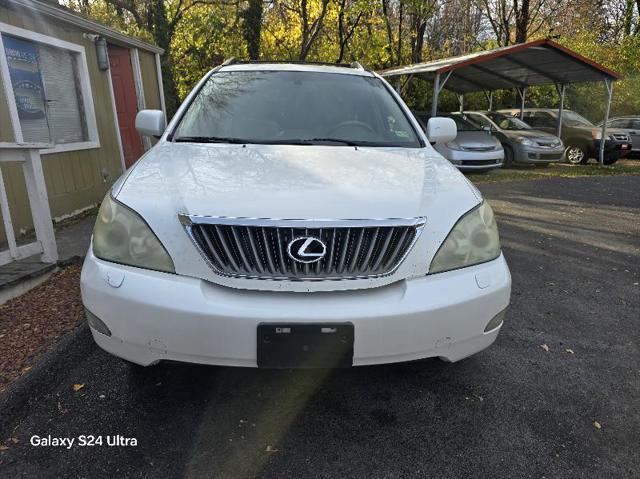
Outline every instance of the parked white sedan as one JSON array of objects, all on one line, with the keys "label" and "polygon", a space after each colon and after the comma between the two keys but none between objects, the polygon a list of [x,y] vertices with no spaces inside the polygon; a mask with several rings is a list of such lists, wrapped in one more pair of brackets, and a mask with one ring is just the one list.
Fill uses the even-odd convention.
[{"label": "parked white sedan", "polygon": [[136,120],[140,132],[161,138],[113,187],[102,204],[81,275],[82,297],[95,341],[108,352],[143,366],[166,360],[248,367],[334,367],[398,362],[434,356],[454,362],[488,347],[499,334],[510,298],[510,273],[501,251],[493,211],[467,179],[429,145],[429,141],[452,141],[456,134],[452,119],[431,119],[426,136],[396,92],[376,74],[365,69],[317,65],[232,63],[212,71],[196,86],[165,131],[162,112],[142,111]]},{"label": "parked white sedan", "polygon": [[[462,171],[486,171],[502,167],[504,160],[504,150],[500,142],[492,136],[489,130],[463,116],[455,114],[444,114],[455,121],[457,129],[456,138],[450,141],[434,143],[434,149]],[[425,126],[429,119],[429,115],[423,112],[415,112],[414,113]]]}]

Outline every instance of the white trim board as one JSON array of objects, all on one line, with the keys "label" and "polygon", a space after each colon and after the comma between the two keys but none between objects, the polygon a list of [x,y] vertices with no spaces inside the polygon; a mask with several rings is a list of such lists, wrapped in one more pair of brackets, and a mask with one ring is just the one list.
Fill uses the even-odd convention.
[{"label": "white trim board", "polygon": [[20,144],[24,141],[20,124],[7,61],[1,34],[6,34],[43,44],[71,51],[78,54],[79,59],[78,64],[80,87],[88,136],[89,141],[56,145],[43,151],[44,154],[95,148],[99,148],[100,144],[88,67],[84,46],[62,40],[25,29],[20,28],[0,22],[0,71],[2,75],[12,124],[14,128],[15,141]]},{"label": "white trim board", "polygon": [[120,158],[122,173],[126,172],[126,166],[124,153],[119,125],[115,96],[111,74],[110,69],[107,73],[109,91],[112,109],[113,118],[114,120],[115,134],[117,141]]},{"label": "white trim board", "polygon": [[[136,92],[138,112],[146,108],[145,96],[144,91],[143,81],[140,63],[139,52],[137,48],[132,48],[130,51],[130,56],[134,80],[134,85]],[[142,142],[144,150],[147,151],[151,148],[150,138],[145,135],[141,135]]]},{"label": "white trim board", "polygon": [[159,90],[161,108],[164,114],[165,118],[165,128],[168,121],[167,117],[163,79],[162,75],[161,66],[160,54],[156,53],[155,55],[156,69],[156,73]]},{"label": "white trim board", "polygon": [[9,111],[12,128],[15,142],[20,144],[24,141],[21,128],[19,121],[17,109],[14,96],[13,87],[11,82],[7,59],[6,60],[4,45],[1,33],[0,34],[0,76],[2,77],[6,99]]}]

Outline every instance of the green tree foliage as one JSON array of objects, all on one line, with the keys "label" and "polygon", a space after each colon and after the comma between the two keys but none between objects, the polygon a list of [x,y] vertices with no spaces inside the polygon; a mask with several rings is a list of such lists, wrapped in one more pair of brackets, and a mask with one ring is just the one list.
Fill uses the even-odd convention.
[{"label": "green tree foliage", "polygon": [[[163,60],[163,73],[168,108],[171,113],[201,76],[214,66],[231,57],[261,59],[342,62],[358,61],[372,69],[377,69],[453,56],[547,36],[625,76],[615,84],[612,114],[640,114],[640,0],[63,0],[66,5],[116,29],[154,42],[166,50]],[[604,87],[594,83],[571,86],[567,91],[566,106],[597,122],[602,118],[604,109]],[[412,108],[429,109],[432,85],[418,79],[403,85],[403,95]],[[530,106],[556,107],[559,99],[554,86],[530,88],[526,100]],[[500,91],[494,95],[494,108],[512,107],[518,104],[514,91]],[[487,101],[483,93],[465,95],[465,108],[486,108]],[[440,98],[441,110],[458,109],[457,97],[445,91]]]}]

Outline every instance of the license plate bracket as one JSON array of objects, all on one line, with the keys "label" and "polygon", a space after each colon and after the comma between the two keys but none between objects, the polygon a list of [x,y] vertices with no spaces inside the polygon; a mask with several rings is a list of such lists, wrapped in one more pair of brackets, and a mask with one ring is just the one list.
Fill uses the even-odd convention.
[{"label": "license plate bracket", "polygon": [[282,369],[291,368],[344,368],[353,366],[354,327],[352,323],[343,322],[339,323],[260,323],[257,327],[257,367]]}]

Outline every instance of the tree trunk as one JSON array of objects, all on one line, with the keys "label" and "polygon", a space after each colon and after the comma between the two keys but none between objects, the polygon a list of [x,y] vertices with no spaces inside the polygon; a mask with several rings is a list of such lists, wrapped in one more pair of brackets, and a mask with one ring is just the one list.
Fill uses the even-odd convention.
[{"label": "tree trunk", "polygon": [[179,99],[176,88],[173,72],[173,64],[171,56],[171,42],[174,32],[174,28],[170,26],[166,16],[165,4],[163,0],[156,0],[155,11],[154,9],[153,20],[154,25],[153,32],[154,41],[159,47],[164,49],[164,53],[161,57],[161,63],[163,84],[165,95],[165,102],[168,120],[175,114],[179,104]]},{"label": "tree trunk", "polygon": [[248,55],[251,60],[255,60],[259,59],[260,53],[260,43],[262,22],[263,10],[262,0],[249,0],[247,8],[242,12],[243,24],[243,36],[246,42]]},{"label": "tree trunk", "polygon": [[394,59],[394,55],[393,44],[394,44],[390,18],[388,8],[388,0],[382,0],[382,9],[385,22],[386,29],[387,35],[387,41],[388,43],[386,48],[389,55],[390,64],[395,65]]},{"label": "tree trunk", "polygon": [[522,43],[526,42],[528,29],[530,18],[530,0],[522,0],[522,4],[519,10],[517,7],[517,0],[514,0],[514,7],[516,19],[516,28],[515,43]]}]

